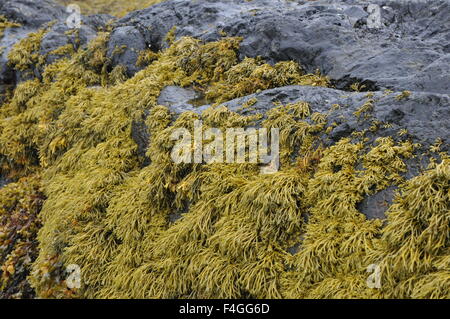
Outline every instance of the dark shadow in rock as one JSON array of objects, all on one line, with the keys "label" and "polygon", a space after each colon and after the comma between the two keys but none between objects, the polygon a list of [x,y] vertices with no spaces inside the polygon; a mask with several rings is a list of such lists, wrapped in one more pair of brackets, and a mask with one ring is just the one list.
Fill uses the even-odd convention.
[{"label": "dark shadow in rock", "polygon": [[377,91],[380,89],[379,87],[374,81],[361,79],[361,78],[350,77],[350,75],[347,75],[342,78],[338,79],[331,79],[331,84],[334,88],[345,91],[355,91],[352,89],[352,85],[357,84],[360,90],[358,91],[363,92]]},{"label": "dark shadow in rock", "polygon": [[11,183],[11,181],[5,177],[1,176],[0,177],[0,189],[7,185],[7,184]]},{"label": "dark shadow in rock", "polygon": [[137,144],[138,148],[137,152],[139,156],[143,158],[142,166],[144,167],[150,164],[150,159],[145,155],[149,145],[149,136],[146,124],[145,123],[145,118],[138,120],[134,120],[132,123],[131,132],[132,138],[135,142]]}]

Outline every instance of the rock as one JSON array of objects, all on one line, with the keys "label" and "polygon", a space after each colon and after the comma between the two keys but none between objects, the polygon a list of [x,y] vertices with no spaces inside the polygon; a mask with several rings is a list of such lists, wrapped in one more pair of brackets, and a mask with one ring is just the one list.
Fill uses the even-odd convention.
[{"label": "rock", "polygon": [[[306,101],[311,105],[311,112],[328,113],[327,127],[335,125],[335,127],[331,132],[320,137],[325,146],[331,146],[342,138],[351,137],[351,132],[368,130],[365,136],[369,138],[369,143],[374,142],[376,138],[389,136],[398,141],[408,139],[421,145],[416,151],[417,157],[406,161],[408,169],[403,175],[405,179],[410,179],[420,174],[429,162],[429,156],[420,156],[425,152],[440,138],[442,142],[441,151],[449,153],[450,147],[450,96],[446,94],[419,92],[413,92],[409,97],[401,98],[402,92],[373,92],[373,96],[369,98],[365,92],[346,92],[328,88],[304,86],[287,86],[264,91],[223,103],[228,109],[244,115],[264,114],[278,102],[284,104]],[[366,197],[358,206],[359,211],[365,214],[369,219],[385,217],[385,212],[394,197],[395,186]],[[193,110],[199,114],[211,106],[207,105],[192,109],[192,105],[187,104],[186,108],[179,104],[165,103],[173,113],[180,113]],[[370,116],[366,120],[363,116],[359,118],[354,113],[362,107],[369,99],[373,100],[373,111],[366,113]],[[241,106],[248,101],[256,98],[257,102],[249,108],[242,109]],[[375,121],[381,123],[375,132],[369,130]],[[401,138],[399,131],[407,129],[407,133]],[[384,123],[390,125],[384,127]]]},{"label": "rock", "polygon": [[65,11],[64,7],[57,5],[54,1],[48,0],[2,0],[0,3],[0,15],[3,15],[10,20],[17,22],[28,28],[36,29],[44,24],[52,21],[65,19],[68,15]]},{"label": "rock", "polygon": [[6,87],[15,85],[16,80],[16,76],[14,71],[8,66],[7,59],[8,54],[15,43],[26,37],[29,33],[37,31],[40,27],[46,23],[66,17],[67,15],[62,7],[49,0],[2,0],[0,3],[0,15],[5,17],[12,22],[20,23],[21,27],[8,28],[4,31],[4,35],[0,40],[0,47],[5,48],[1,51],[0,58],[0,86],[2,89],[0,92]]},{"label": "rock", "polygon": [[193,111],[196,109],[192,102],[194,100],[199,98],[199,93],[192,89],[183,88],[175,86],[166,86],[161,92],[159,97],[157,101],[159,105],[163,105],[169,107],[173,113],[181,113],[185,111]]},{"label": "rock", "polygon": [[365,197],[363,201],[358,204],[357,207],[359,211],[364,213],[368,219],[385,219],[385,213],[388,207],[390,207],[393,201],[394,195],[397,188],[392,186],[373,195]]},{"label": "rock", "polygon": [[130,77],[140,69],[136,65],[139,56],[139,52],[147,48],[144,38],[137,28],[130,26],[126,26],[124,27],[118,27],[111,33],[108,45],[107,56],[110,57],[114,66],[118,65],[122,65],[126,67],[126,73]]},{"label": "rock", "polygon": [[[420,143],[424,149],[428,149],[438,138],[442,139],[442,151],[450,151],[450,101],[450,96],[446,94],[414,92],[408,97],[400,99],[401,92],[373,92],[373,96],[369,98],[366,92],[345,92],[335,89],[307,86],[287,86],[264,91],[223,103],[230,110],[247,115],[259,113],[263,114],[274,107],[274,102],[280,102],[284,104],[306,101],[310,104],[312,112],[328,113],[328,126],[335,123],[336,127],[324,141],[328,146],[342,138],[350,136],[352,132],[365,130],[373,125],[373,120],[385,124],[392,124],[387,128],[379,127],[378,131],[368,134],[372,138],[391,136],[396,139],[400,130],[405,128],[408,132],[408,136],[415,143]],[[370,99],[374,100],[373,111],[368,113],[371,117],[367,120],[358,118],[354,113]],[[242,104],[255,97],[257,101],[252,107],[241,110]],[[195,109],[199,113],[210,106],[206,105]],[[182,111],[177,108],[171,110],[176,113]],[[336,109],[331,106],[338,105],[341,107]]]},{"label": "rock", "polygon": [[0,96],[4,93],[3,91],[7,88],[13,86],[15,83],[15,73],[8,65],[8,61],[7,57],[10,50],[15,43],[19,41],[28,35],[27,34],[32,31],[27,31],[22,29],[14,28],[9,28],[4,30],[4,34],[3,38],[0,38],[0,48],[2,48],[0,51]]},{"label": "rock", "polygon": [[5,186],[10,183],[10,179],[9,181],[7,178],[0,176],[0,189],[4,187]]},{"label": "rock", "polygon": [[[450,66],[448,62],[450,31],[450,9],[448,1],[437,0],[416,2],[373,0],[370,4],[379,5],[381,28],[375,29],[367,25],[368,14],[366,1],[343,1],[339,3],[331,0],[307,1],[277,1],[269,0],[247,1],[243,0],[221,1],[210,0],[200,1],[178,0],[169,0],[143,10],[131,13],[116,22],[116,29],[130,26],[139,30],[147,46],[157,50],[168,46],[163,39],[172,27],[176,27],[175,37],[190,36],[207,41],[219,40],[223,31],[229,36],[242,36],[243,40],[240,51],[241,58],[261,56],[271,63],[283,60],[294,60],[303,65],[308,72],[319,69],[337,82],[351,80],[351,84],[358,81],[366,81],[381,89],[389,88],[398,91],[406,90],[445,93],[450,92]],[[130,48],[133,40],[129,40]]]},{"label": "rock", "polygon": [[[0,40],[0,47],[4,47],[0,57],[0,94],[4,87],[13,86],[19,82],[29,78],[21,72],[12,69],[8,64],[8,55],[12,47],[23,38],[27,37],[30,33],[35,32],[53,22],[48,31],[42,39],[40,54],[45,55],[54,50],[62,46],[69,44],[73,44],[75,49],[85,45],[96,36],[97,32],[106,25],[106,24],[112,17],[108,15],[95,15],[87,17],[81,16],[82,25],[77,34],[65,34],[70,30],[66,23],[67,15],[65,8],[49,0],[8,0],[0,2],[0,15],[4,16],[10,21],[20,23],[20,27],[9,28],[4,31],[4,35]],[[60,58],[60,56],[48,55],[45,62],[49,64]],[[34,70],[34,75],[39,76],[42,70]]]},{"label": "rock", "polygon": [[343,14],[347,16],[349,21],[352,26],[353,26],[357,25],[355,24],[361,21],[362,25],[364,22],[363,18],[367,18],[368,14],[369,15],[367,11],[365,11],[362,7],[352,6],[348,8],[346,8],[343,12]]},{"label": "rock", "polygon": [[[95,15],[88,17],[82,16],[82,24],[77,33],[75,34],[67,34],[67,31],[71,30],[64,21],[59,22],[52,26],[48,32],[44,36],[42,40],[40,54],[45,55],[58,48],[71,43],[76,51],[80,47],[86,46],[88,42],[95,38],[97,34],[106,24],[112,17],[108,15]],[[46,64],[51,64],[61,56],[49,55],[46,58]]]}]

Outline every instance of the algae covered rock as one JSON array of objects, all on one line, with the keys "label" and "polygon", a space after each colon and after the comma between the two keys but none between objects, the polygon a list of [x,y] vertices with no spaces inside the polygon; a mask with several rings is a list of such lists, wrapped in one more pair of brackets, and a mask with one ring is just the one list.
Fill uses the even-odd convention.
[{"label": "algae covered rock", "polygon": [[[0,2],[0,16],[16,24],[6,29],[0,39],[0,71],[0,86],[12,86],[36,76],[40,76],[45,66],[85,45],[95,37],[98,31],[102,30],[111,17],[107,15],[81,16],[81,27],[73,30],[66,22],[68,15],[66,8],[51,1],[14,0]],[[11,49],[19,41],[24,40],[23,46],[17,49],[19,55],[10,56]],[[32,38],[35,42],[25,40],[31,34],[37,34]],[[14,67],[14,65],[20,64],[20,68]]]},{"label": "algae covered rock", "polygon": [[[0,103],[0,178],[10,183],[0,189],[0,296],[7,298],[351,298],[449,298],[450,197],[450,107],[448,62],[448,3],[438,0],[412,4],[390,1],[376,1],[380,20],[375,24],[372,7],[362,1],[256,1],[168,0],[119,18],[103,15],[83,16],[81,29],[69,30],[63,8],[46,1],[2,1],[0,7],[2,40],[10,46],[3,56],[4,77],[1,84],[9,86]],[[173,158],[177,131],[193,136],[239,128],[245,133],[259,128],[271,134],[271,147],[280,163],[278,170],[269,170],[266,163],[210,160],[176,162]],[[380,268],[381,287],[368,286],[367,269]],[[26,22],[25,13],[49,9],[43,20]],[[187,140],[185,152],[195,151],[196,141]],[[80,280],[71,281],[70,271],[76,269]]]},{"label": "algae covered rock", "polygon": [[[317,112],[326,114],[327,127],[331,130],[323,135],[322,142],[326,145],[332,145],[345,137],[356,138],[355,132],[364,132],[364,138],[372,141],[378,138],[392,136],[395,140],[400,140],[406,136],[412,141],[420,145],[416,151],[421,160],[438,141],[441,146],[440,151],[445,152],[450,152],[450,97],[445,94],[439,94],[416,92],[402,99],[402,92],[377,92],[368,94],[363,92],[345,92],[328,88],[304,86],[289,86],[276,88],[233,100],[222,104],[230,110],[245,115],[265,114],[279,103],[285,105],[290,103],[307,102],[310,106],[311,112]],[[376,195],[366,197],[358,209],[370,218],[385,218],[384,214],[392,200],[394,194],[393,187]],[[407,176],[416,176],[428,163],[419,161],[410,161]],[[175,113],[192,110],[192,105],[181,106],[165,103]],[[209,104],[197,108],[193,111],[200,113],[209,108]],[[371,105],[365,114],[357,113],[366,105]],[[249,108],[241,108],[249,101],[254,101]]]},{"label": "algae covered rock", "polygon": [[[272,89],[223,103],[229,109],[246,115],[259,113],[264,114],[274,106],[277,101],[283,104],[293,103],[304,101],[309,103],[312,112],[327,113],[327,125],[335,127],[324,141],[329,145],[344,137],[349,137],[354,132],[366,130],[368,137],[377,137],[396,136],[396,132],[404,129],[414,143],[421,143],[425,151],[439,139],[442,138],[442,151],[449,151],[450,139],[450,99],[448,94],[442,94],[415,92],[402,99],[402,92],[396,92],[382,91],[370,93],[364,92],[345,92],[330,88],[303,86],[286,86]],[[368,102],[373,106],[364,114],[358,114],[358,111]],[[255,99],[251,109],[240,109],[243,104],[251,99]],[[200,112],[209,106],[202,106],[196,110]]]},{"label": "algae covered rock", "polygon": [[9,21],[16,23],[14,27],[9,28],[5,30],[0,38],[0,45],[3,49],[0,52],[0,85],[9,84],[13,84],[16,82],[14,72],[8,65],[8,53],[15,43],[24,38],[30,33],[39,29],[43,24],[66,17],[66,14],[63,8],[52,1],[12,0],[10,1],[2,1],[0,4],[0,15]]},{"label": "algae covered rock", "polygon": [[126,67],[126,72],[128,76],[132,76],[137,72],[139,68],[137,65],[139,53],[148,48],[139,30],[131,26],[117,28],[111,33],[108,45],[108,55],[112,60],[112,65],[122,65]]},{"label": "algae covered rock", "polygon": [[166,47],[165,36],[175,26],[175,37],[190,36],[207,41],[217,40],[223,35],[244,37],[240,49],[240,57],[252,57],[261,56],[271,63],[283,60],[294,60],[311,72],[318,68],[338,83],[351,78],[351,83],[367,81],[367,90],[382,88],[448,93],[450,89],[449,64],[445,62],[449,53],[450,10],[448,1],[372,1],[372,5],[379,4],[381,25],[376,29],[366,22],[369,15],[366,2],[350,1],[272,1],[268,0],[254,1],[196,1],[172,0],[157,4],[147,9],[131,13],[116,22],[117,27],[134,26],[140,30],[147,44],[155,50]]}]

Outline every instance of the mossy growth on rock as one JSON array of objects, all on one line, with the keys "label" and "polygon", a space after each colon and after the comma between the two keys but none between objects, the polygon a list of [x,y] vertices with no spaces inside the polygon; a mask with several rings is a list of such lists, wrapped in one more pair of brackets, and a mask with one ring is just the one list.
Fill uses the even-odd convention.
[{"label": "mossy growth on rock", "polygon": [[1,15],[0,16],[0,40],[4,35],[4,33],[5,29],[15,27],[20,27],[20,24],[6,20],[8,19]]},{"label": "mossy growth on rock", "polygon": [[137,10],[146,8],[154,4],[164,1],[164,0],[100,0],[92,0],[88,1],[84,0],[57,0],[60,4],[65,5],[75,4],[79,5],[81,9],[81,13],[85,15],[96,14],[112,14],[110,15],[121,17],[125,15],[129,12]]},{"label": "mossy growth on rock", "polygon": [[[2,169],[14,177],[39,174],[46,198],[39,215],[43,225],[38,235],[39,253],[29,279],[39,297],[166,298],[320,298],[448,297],[450,286],[448,279],[450,200],[449,196],[450,164],[446,154],[421,175],[406,182],[402,174],[407,170],[406,161],[414,156],[415,145],[406,139],[379,138],[372,142],[357,134],[325,148],[321,137],[328,132],[327,113],[314,113],[308,103],[278,104],[265,113],[246,115],[231,111],[219,103],[265,89],[292,84],[329,86],[328,78],[320,74],[304,74],[298,63],[285,61],[272,66],[259,59],[238,60],[239,38],[225,38],[216,42],[204,43],[192,38],[182,38],[163,51],[151,54],[142,53],[148,66],[127,80],[119,68],[112,71],[105,50],[108,34],[103,32],[87,49],[74,52],[46,67],[41,77],[21,83],[0,110],[0,149]],[[175,129],[184,128],[193,132],[195,120],[203,120],[203,129],[263,126],[268,129],[279,128],[281,170],[272,174],[260,174],[260,164],[175,164],[170,155],[175,143],[171,137]],[[188,86],[203,91],[214,104],[200,114],[187,112],[178,115],[156,102],[161,90],[169,85]],[[356,208],[364,198],[391,186],[400,190],[388,210],[388,221],[369,220]],[[65,266],[76,264],[81,268],[82,287],[69,290],[64,281]],[[376,289],[367,286],[367,267],[376,264],[382,269],[382,288]],[[138,122],[148,137],[146,154],[140,154],[133,132]],[[358,117],[370,109],[375,101],[369,99]],[[19,69],[24,64],[18,58],[14,63]]]}]

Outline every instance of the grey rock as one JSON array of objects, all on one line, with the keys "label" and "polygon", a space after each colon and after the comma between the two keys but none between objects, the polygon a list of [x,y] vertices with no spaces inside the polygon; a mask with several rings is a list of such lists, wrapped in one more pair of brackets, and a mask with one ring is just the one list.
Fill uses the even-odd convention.
[{"label": "grey rock", "polygon": [[4,31],[4,35],[0,40],[0,47],[4,48],[0,56],[0,88],[3,89],[16,83],[16,75],[14,71],[9,68],[7,61],[7,56],[14,44],[24,38],[30,33],[36,31],[41,26],[52,21],[67,17],[64,8],[49,0],[0,0],[0,15],[4,16],[10,21],[20,23],[22,27],[16,28],[9,28]]},{"label": "grey rock", "polygon": [[112,17],[108,15],[96,15],[87,17],[82,16],[82,23],[76,34],[67,34],[67,31],[71,30],[67,25],[65,21],[61,21],[54,24],[44,36],[42,40],[40,54],[42,55],[46,55],[46,64],[51,64],[61,56],[56,56],[48,53],[58,48],[71,43],[76,50],[81,47],[85,47],[91,40],[95,38],[97,34],[106,24]]},{"label": "grey rock", "polygon": [[[4,36],[0,40],[0,48],[4,49],[0,52],[0,87],[2,90],[15,85],[16,80],[16,76],[14,70],[11,69],[8,64],[8,55],[13,45],[17,42],[26,37],[31,30],[27,29],[9,28],[4,31]],[[0,90],[0,96],[2,93]]]},{"label": "grey rock", "polygon": [[386,211],[391,204],[392,204],[395,193],[397,187],[392,186],[373,195],[365,197],[363,201],[358,204],[357,207],[359,211],[364,213],[368,219],[384,219]]},{"label": "grey rock", "polygon": [[[4,48],[0,56],[0,95],[8,87],[13,87],[18,83],[28,79],[31,75],[12,69],[8,63],[8,55],[14,45],[22,39],[27,37],[30,33],[35,32],[41,28],[48,27],[50,22],[55,22],[49,29],[42,40],[40,54],[47,55],[45,63],[49,64],[61,57],[49,54],[53,50],[70,43],[77,49],[81,46],[85,46],[90,40],[94,38],[99,30],[103,28],[112,17],[107,15],[95,15],[87,17],[82,16],[82,25],[77,36],[65,33],[70,30],[66,24],[67,14],[65,8],[49,0],[0,0],[0,15],[4,16],[10,21],[21,23],[21,27],[9,28],[4,31],[4,35],[0,40],[0,47]],[[34,69],[31,76],[39,77],[43,69]]]},{"label": "grey rock", "polygon": [[283,60],[294,60],[303,65],[307,71],[320,70],[331,77],[339,85],[340,81],[367,81],[375,87],[383,89],[422,91],[446,93],[450,90],[450,69],[446,55],[450,53],[450,3],[444,0],[416,1],[389,1],[373,0],[370,4],[379,4],[380,8],[382,27],[378,29],[369,28],[366,23],[368,15],[367,8],[369,1],[344,1],[340,2],[329,0],[309,1],[263,0],[253,1],[237,0],[225,1],[207,0],[201,1],[179,0],[169,0],[140,11],[133,12],[116,22],[116,28],[132,26],[140,30],[146,44],[155,50],[168,47],[164,40],[167,32],[176,25],[176,37],[191,36],[207,41],[217,40],[221,37],[220,32],[224,31],[228,36],[243,36],[240,52],[240,58],[261,56],[271,63]]},{"label": "grey rock", "polygon": [[158,104],[166,106],[170,108],[172,112],[177,113],[181,113],[185,111],[193,111],[197,108],[190,102],[199,98],[199,93],[192,89],[188,88],[183,88],[176,86],[166,86],[161,92],[159,97],[157,101]]},{"label": "grey rock", "polygon": [[[380,127],[376,132],[368,133],[371,138],[391,136],[395,139],[399,138],[397,133],[402,129],[406,129],[408,133],[407,137],[415,143],[420,143],[423,148],[429,148],[439,138],[443,140],[442,151],[450,151],[450,96],[445,94],[418,92],[412,92],[408,98],[398,99],[401,92],[373,92],[373,111],[369,113],[370,117],[367,121],[363,117],[359,118],[354,114],[369,98],[366,92],[344,92],[336,89],[308,86],[287,86],[264,91],[223,103],[230,110],[246,115],[257,114],[264,114],[273,107],[275,102],[280,102],[284,104],[305,101],[310,104],[312,112],[328,113],[328,125],[336,124],[336,128],[323,140],[326,144],[330,145],[344,137],[349,137],[352,132],[365,130],[373,125],[373,120],[386,124],[392,124],[389,128]],[[257,102],[251,108],[241,109],[242,105],[251,98],[256,98]],[[205,105],[194,110],[199,113],[211,106]],[[336,103],[340,108],[332,109]]]},{"label": "grey rock", "polygon": [[0,13],[9,19],[13,21],[21,23],[25,27],[33,28],[35,29],[46,23],[57,20],[65,19],[68,15],[63,7],[50,0],[0,0]]},{"label": "grey rock", "polygon": [[140,52],[148,47],[147,46],[143,36],[138,29],[132,26],[127,26],[123,27],[119,27],[114,29],[110,36],[107,53],[108,57],[112,60],[112,66],[123,65],[126,69],[127,75],[131,77],[135,73],[140,69],[136,65],[136,63]]},{"label": "grey rock", "polygon": [[368,14],[369,15],[367,11],[366,11],[361,7],[356,6],[352,6],[348,8],[346,8],[343,12],[343,14],[346,15],[349,21],[352,26],[355,26],[357,22],[359,22],[363,23],[363,18],[367,18]]},{"label": "grey rock", "polygon": [[5,186],[10,183],[10,179],[9,181],[7,178],[0,176],[0,189],[4,187]]}]

